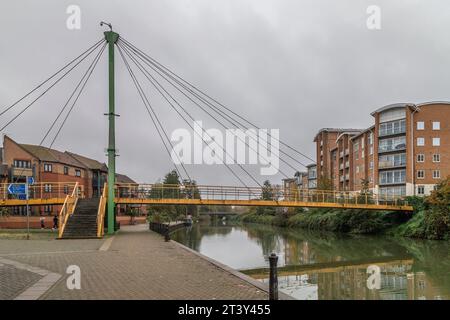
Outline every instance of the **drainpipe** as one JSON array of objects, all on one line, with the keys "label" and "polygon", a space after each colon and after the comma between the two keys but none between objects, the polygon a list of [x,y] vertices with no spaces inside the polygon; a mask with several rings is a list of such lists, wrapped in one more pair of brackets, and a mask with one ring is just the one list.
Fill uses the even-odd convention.
[{"label": "drainpipe", "polygon": [[414,113],[417,112],[417,108],[416,104],[412,104],[414,105],[411,105],[414,109],[412,113],[411,114],[411,159],[411,172],[413,191],[413,196],[417,195],[416,194],[415,183],[415,166],[414,147]]}]

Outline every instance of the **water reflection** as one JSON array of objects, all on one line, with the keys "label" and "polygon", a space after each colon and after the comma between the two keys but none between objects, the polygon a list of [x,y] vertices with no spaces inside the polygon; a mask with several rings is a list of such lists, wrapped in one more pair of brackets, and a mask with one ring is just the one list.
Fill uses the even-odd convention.
[{"label": "water reflection", "polygon": [[279,289],[298,299],[450,299],[450,246],[448,242],[440,241],[417,241],[409,239],[400,239],[381,236],[352,236],[321,232],[313,232],[301,230],[289,230],[262,225],[247,225],[239,226],[229,225],[221,221],[214,221],[207,224],[197,224],[188,229],[180,230],[174,234],[173,239],[188,246],[201,253],[248,274],[257,279],[267,282],[268,255],[275,251],[279,256]]}]

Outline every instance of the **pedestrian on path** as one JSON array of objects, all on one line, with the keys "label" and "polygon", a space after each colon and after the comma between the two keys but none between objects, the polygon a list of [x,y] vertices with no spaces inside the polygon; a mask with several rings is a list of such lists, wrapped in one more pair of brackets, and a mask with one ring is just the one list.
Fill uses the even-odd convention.
[{"label": "pedestrian on path", "polygon": [[54,218],[53,219],[53,225],[52,229],[53,231],[58,229],[58,220],[59,220],[57,215],[55,214]]},{"label": "pedestrian on path", "polygon": [[40,221],[41,229],[45,229],[45,219],[42,215],[40,218]]}]

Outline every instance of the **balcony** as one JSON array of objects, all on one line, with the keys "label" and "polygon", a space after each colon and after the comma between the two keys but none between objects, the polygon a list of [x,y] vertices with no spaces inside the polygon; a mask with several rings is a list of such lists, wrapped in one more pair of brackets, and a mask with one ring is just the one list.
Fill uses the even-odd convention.
[{"label": "balcony", "polygon": [[406,122],[405,118],[400,120],[390,122],[382,123],[381,123],[379,127],[379,137],[387,137],[385,136],[404,134],[406,133]]},{"label": "balcony", "polygon": [[406,139],[405,136],[391,138],[379,140],[379,146],[378,151],[379,153],[395,151],[401,151],[406,149]]},{"label": "balcony", "polygon": [[345,176],[345,180],[349,180],[349,174],[346,174]]},{"label": "balcony", "polygon": [[345,167],[348,168],[349,168],[349,161],[346,161],[345,163]]},{"label": "balcony", "polygon": [[342,150],[339,154],[340,157],[342,158],[344,156],[344,152]]},{"label": "balcony", "polygon": [[395,161],[391,161],[387,160],[389,161],[379,161],[379,169],[397,168],[406,166],[406,162],[404,162],[398,161],[400,162]]}]

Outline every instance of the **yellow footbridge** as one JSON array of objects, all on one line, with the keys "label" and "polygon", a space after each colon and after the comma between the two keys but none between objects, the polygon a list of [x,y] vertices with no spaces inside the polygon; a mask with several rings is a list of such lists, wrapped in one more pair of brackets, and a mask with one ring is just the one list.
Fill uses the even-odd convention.
[{"label": "yellow footbridge", "polygon": [[[357,192],[350,192],[315,190],[288,190],[281,187],[273,187],[269,192],[260,187],[245,187],[201,185],[197,186],[150,184],[115,184],[115,204],[166,205],[209,205],[244,206],[297,207],[382,210],[397,211],[413,211],[413,207],[409,205],[405,199],[399,197],[364,194]],[[63,205],[69,196],[85,197],[84,187],[76,183],[64,182],[55,182],[51,183],[38,183],[29,186],[29,196],[27,200],[8,193],[8,184],[0,184],[0,206],[22,206]]]}]

